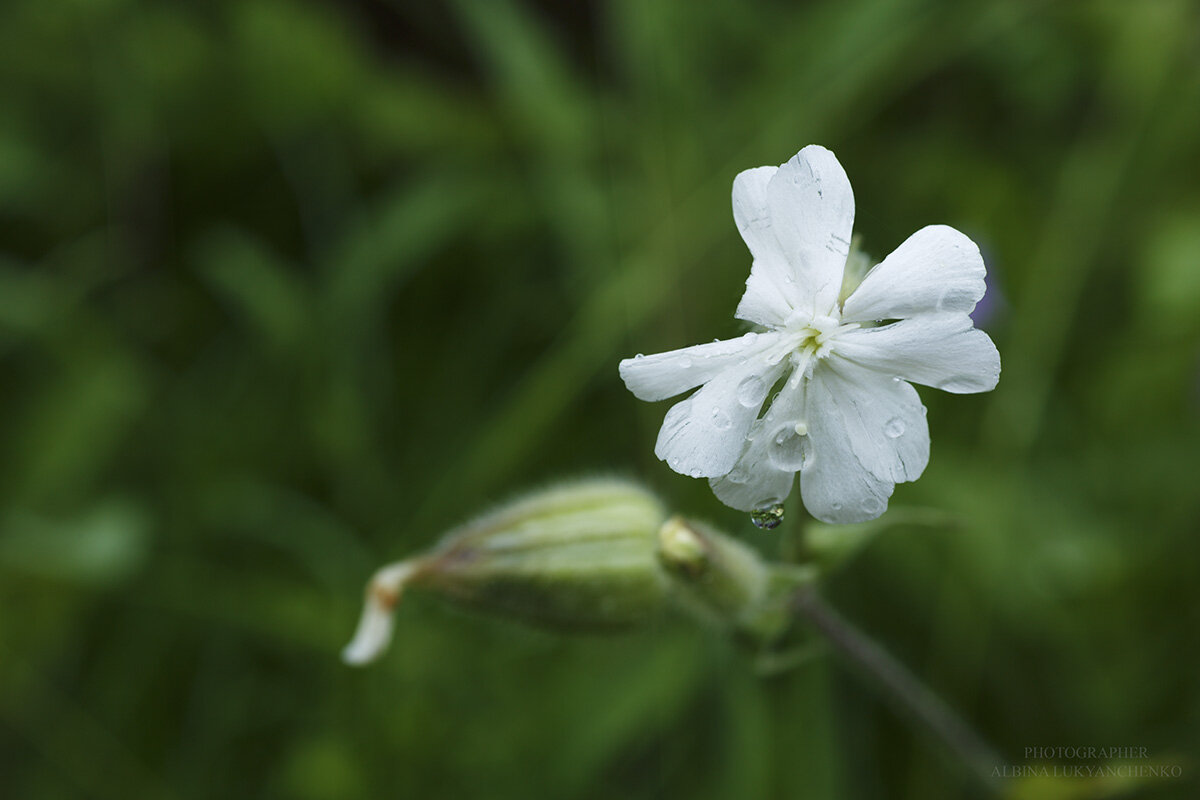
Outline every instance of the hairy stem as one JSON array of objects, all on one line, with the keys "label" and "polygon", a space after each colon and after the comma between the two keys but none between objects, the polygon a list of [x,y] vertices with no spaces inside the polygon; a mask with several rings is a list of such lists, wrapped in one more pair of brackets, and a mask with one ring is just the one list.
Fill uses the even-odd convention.
[{"label": "hairy stem", "polygon": [[999,795],[999,790],[991,778],[992,770],[1002,762],[1001,757],[953,711],[901,664],[871,638],[857,629],[823,601],[810,586],[795,592],[792,602],[792,610],[819,632],[841,656],[858,668],[885,690],[891,700],[918,721],[960,759],[982,786],[992,795]]}]

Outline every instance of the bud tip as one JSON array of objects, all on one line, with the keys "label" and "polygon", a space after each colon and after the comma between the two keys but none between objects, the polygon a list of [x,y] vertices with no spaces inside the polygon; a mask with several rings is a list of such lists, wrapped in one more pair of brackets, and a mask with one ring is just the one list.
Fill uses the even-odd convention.
[{"label": "bud tip", "polygon": [[704,542],[687,522],[678,515],[667,520],[659,529],[659,554],[668,567],[685,570],[690,573],[697,573],[703,570],[707,562],[708,552]]}]

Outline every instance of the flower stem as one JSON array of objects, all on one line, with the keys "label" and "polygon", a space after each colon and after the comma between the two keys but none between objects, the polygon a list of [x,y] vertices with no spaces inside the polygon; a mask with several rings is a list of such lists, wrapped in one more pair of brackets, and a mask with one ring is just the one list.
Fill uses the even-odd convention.
[{"label": "flower stem", "polygon": [[792,611],[818,631],[843,658],[859,668],[884,689],[894,702],[918,721],[960,759],[982,786],[993,796],[1001,794],[991,778],[993,769],[1003,762],[998,754],[954,712],[924,684],[870,637],[857,629],[823,601],[812,587],[805,587],[794,593],[792,601]]}]

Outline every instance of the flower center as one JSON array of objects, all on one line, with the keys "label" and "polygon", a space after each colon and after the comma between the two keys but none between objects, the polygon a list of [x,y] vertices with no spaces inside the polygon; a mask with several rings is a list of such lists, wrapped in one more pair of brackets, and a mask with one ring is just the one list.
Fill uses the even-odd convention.
[{"label": "flower center", "polygon": [[785,322],[784,329],[792,335],[790,341],[793,353],[803,360],[824,358],[831,352],[833,340],[842,333],[859,328],[858,324],[841,324],[839,317],[823,315],[814,316],[795,311]]}]

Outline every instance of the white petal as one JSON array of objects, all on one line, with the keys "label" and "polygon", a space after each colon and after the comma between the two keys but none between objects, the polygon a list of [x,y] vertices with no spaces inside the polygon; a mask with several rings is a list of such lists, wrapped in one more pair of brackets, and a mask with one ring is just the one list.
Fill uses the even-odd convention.
[{"label": "white petal", "polygon": [[999,353],[987,334],[974,328],[970,317],[960,314],[923,315],[881,327],[850,331],[838,337],[835,347],[838,355],[875,370],[954,393],[972,393],[992,390],[998,382],[1000,367]]},{"label": "white petal", "polygon": [[824,370],[817,369],[809,382],[807,396],[808,428],[813,447],[812,456],[801,470],[800,482],[803,501],[808,511],[816,518],[826,522],[841,524],[860,522],[876,518],[885,511],[894,486],[891,481],[879,477],[866,468],[855,455],[842,409],[826,384]]},{"label": "white petal", "polygon": [[389,565],[377,571],[368,584],[364,606],[360,621],[352,640],[341,652],[344,663],[356,666],[368,664],[381,656],[391,642],[393,630],[393,611],[406,584],[411,580],[418,568],[417,562],[405,561]]},{"label": "white petal", "polygon": [[778,171],[778,167],[761,167],[741,172],[734,180],[732,196],[733,213],[736,224],[754,259],[744,294],[735,313],[738,318],[771,327],[782,325],[790,314],[799,298],[796,284],[791,269],[772,228],[772,221],[766,195],[766,188],[772,176]]},{"label": "white petal", "polygon": [[655,448],[655,454],[676,472],[694,477],[717,477],[730,472],[741,453],[747,432],[757,417],[768,391],[786,367],[786,361],[768,365],[761,356],[755,356],[720,373],[689,398],[673,406],[666,415]]},{"label": "white petal", "polygon": [[760,352],[780,338],[779,334],[771,332],[762,334],[752,333],[735,339],[713,342],[662,353],[621,360],[619,372],[627,387],[637,398],[648,401],[655,401],[674,396],[707,382],[719,373]]},{"label": "white petal", "polygon": [[795,434],[795,425],[804,418],[804,382],[808,379],[798,372],[794,372],[772,403],[767,413],[752,426],[738,461],[728,474],[710,480],[710,485],[716,497],[727,506],[744,511],[751,511],[782,502],[790,494],[803,452],[800,448],[803,443],[790,441],[790,436],[785,436],[785,448],[772,444],[780,434]]},{"label": "white petal", "polygon": [[917,231],[870,271],[859,286],[844,303],[842,318],[847,322],[881,319],[902,319],[929,312],[970,312],[985,292],[985,266],[978,247],[964,234],[946,225],[932,225]]},{"label": "white petal", "polygon": [[869,369],[832,355],[820,364],[814,374],[828,391],[842,417],[844,426],[852,451],[860,463],[877,478],[894,483],[916,480],[926,467],[929,458],[930,440],[924,407],[915,389],[908,382]]},{"label": "white petal", "polygon": [[848,178],[833,153],[817,145],[809,145],[776,171],[766,187],[766,197],[769,205],[771,226],[791,267],[791,277],[796,281],[800,310],[817,315],[828,314],[837,301],[850,244],[854,214],[854,197]]},{"label": "white petal", "polygon": [[732,209],[736,225],[754,258],[777,257],[782,260],[783,253],[771,227],[771,218],[766,196],[766,187],[779,168],[771,166],[764,166],[743,171],[734,178],[732,193]]},{"label": "white petal", "polygon": [[755,259],[746,282],[746,289],[734,313],[737,318],[772,328],[781,327],[800,302],[795,296],[795,283],[787,283],[784,276],[789,274],[790,267],[762,259]]}]

